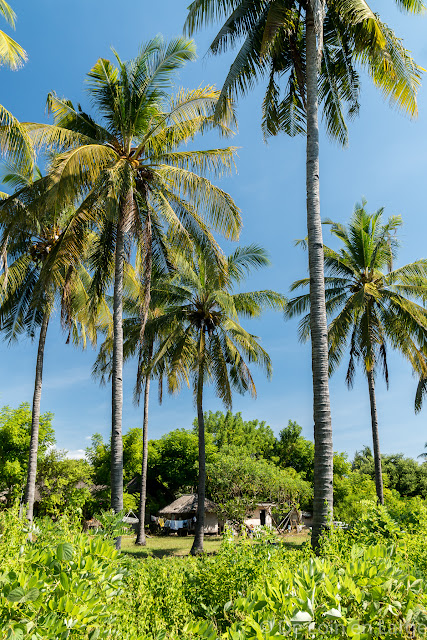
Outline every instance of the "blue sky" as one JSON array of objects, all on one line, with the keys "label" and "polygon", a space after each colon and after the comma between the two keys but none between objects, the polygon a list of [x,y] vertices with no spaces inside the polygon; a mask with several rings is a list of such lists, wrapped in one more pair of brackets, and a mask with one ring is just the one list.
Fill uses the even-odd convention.
[{"label": "blue sky", "polygon": [[[18,73],[1,68],[2,85],[1,103],[23,121],[44,121],[46,96],[50,90],[85,104],[84,76],[99,57],[110,57],[112,45],[124,60],[136,56],[140,43],[162,32],[167,38],[180,34],[189,0],[158,0],[154,3],[142,0],[75,0],[71,3],[44,0],[34,3],[18,0],[12,3],[18,17],[15,39],[28,51],[29,61]],[[399,265],[425,256],[426,216],[425,190],[427,162],[427,103],[425,86],[419,92],[419,118],[413,122],[390,108],[364,76],[359,119],[350,124],[350,145],[345,151],[321,135],[321,215],[346,223],[356,202],[365,196],[370,211],[384,205],[386,215],[401,214],[404,220]],[[236,176],[221,183],[232,195],[242,211],[244,226],[240,243],[258,242],[268,250],[273,265],[247,280],[247,289],[268,288],[287,293],[291,282],[306,275],[306,255],[294,245],[294,240],[305,236],[305,139],[280,136],[264,144],[260,128],[260,106],[263,94],[261,86],[238,104],[239,132],[232,144],[240,146]],[[90,349],[84,353],[66,344],[56,316],[49,327],[41,410],[53,412],[58,446],[77,456],[88,445],[91,434],[98,431],[108,438],[110,429],[110,387],[100,388],[90,373],[96,353]],[[255,371],[258,399],[236,395],[233,410],[242,412],[244,418],[265,420],[277,433],[290,419],[298,421],[307,437],[312,437],[311,363],[309,346],[297,342],[296,322],[286,322],[277,314],[269,313],[249,325],[273,358],[274,375],[270,383]],[[398,355],[389,354],[390,386],[388,392],[380,379],[377,384],[381,442],[383,453],[401,452],[414,457],[421,453],[427,438],[427,406],[417,417],[412,410],[416,383],[407,364]],[[344,371],[337,372],[330,382],[335,451],[346,451],[351,455],[371,440],[367,382],[359,372],[354,390],[348,391],[344,383]],[[25,340],[10,346],[0,342],[0,403],[16,406],[23,401],[31,401],[37,344]],[[405,41],[420,65],[427,68],[426,19],[404,16],[383,0],[372,0],[372,6]],[[152,393],[150,433],[153,439],[177,427],[189,427],[195,414],[191,393],[185,390],[179,397],[165,397],[162,407],[158,407],[156,393]],[[196,35],[199,59],[182,71],[176,85],[191,88],[208,84],[222,84],[230,58],[204,57],[213,31]],[[125,367],[124,430],[142,425],[142,409],[131,404],[136,365],[130,363]],[[205,409],[217,410],[222,407],[211,391],[206,394]]]}]

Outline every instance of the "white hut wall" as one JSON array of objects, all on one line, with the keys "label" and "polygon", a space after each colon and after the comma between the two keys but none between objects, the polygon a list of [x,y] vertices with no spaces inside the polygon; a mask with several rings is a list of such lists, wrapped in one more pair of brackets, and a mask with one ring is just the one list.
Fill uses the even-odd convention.
[{"label": "white hut wall", "polygon": [[257,506],[251,516],[244,521],[245,525],[249,527],[254,527],[264,525],[272,527],[272,519],[271,512],[265,507],[261,506]]},{"label": "white hut wall", "polygon": [[219,525],[217,516],[213,513],[205,513],[204,533],[213,534],[218,534],[219,532]]}]

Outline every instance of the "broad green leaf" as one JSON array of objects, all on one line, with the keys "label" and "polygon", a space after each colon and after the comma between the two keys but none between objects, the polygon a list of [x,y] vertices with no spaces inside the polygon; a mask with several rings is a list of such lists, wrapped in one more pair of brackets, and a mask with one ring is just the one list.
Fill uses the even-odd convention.
[{"label": "broad green leaf", "polygon": [[72,545],[69,543],[62,543],[57,546],[56,556],[59,561],[64,561],[62,560],[68,561],[72,559],[74,551]]},{"label": "broad green leaf", "polygon": [[60,577],[60,582],[62,586],[65,591],[68,591],[70,585],[68,577],[65,572],[61,572]]},{"label": "broad green leaf", "polygon": [[31,588],[25,595],[25,598],[24,598],[26,602],[31,602],[35,601],[39,597],[40,593],[39,589],[34,587],[35,588]]},{"label": "broad green leaf", "polygon": [[24,601],[25,597],[25,592],[23,588],[21,587],[17,587],[11,591],[7,596],[7,599],[11,602],[20,602]]}]

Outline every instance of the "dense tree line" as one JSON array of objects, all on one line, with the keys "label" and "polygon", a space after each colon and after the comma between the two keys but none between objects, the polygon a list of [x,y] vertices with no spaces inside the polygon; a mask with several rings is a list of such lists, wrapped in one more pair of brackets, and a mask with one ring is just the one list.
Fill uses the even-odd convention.
[{"label": "dense tree line", "polygon": [[[236,523],[242,522],[258,502],[274,502],[278,516],[293,506],[312,511],[314,443],[302,435],[302,427],[292,420],[276,435],[265,422],[256,420],[245,421],[240,413],[218,412],[205,413],[206,437],[207,496],[214,500],[222,517]],[[38,515],[57,516],[68,508],[80,508],[82,518],[88,518],[110,507],[110,443],[95,433],[86,452],[86,460],[73,460],[66,457],[66,452],[55,449],[55,435],[52,426],[52,414],[41,415],[40,439],[36,497]],[[198,491],[198,439],[197,424],[190,428],[175,429],[148,444],[147,515],[153,514],[180,495]],[[0,507],[6,508],[22,497],[25,480],[25,469],[30,445],[31,413],[28,403],[14,409],[4,406],[0,411]],[[351,463],[345,453],[334,453],[334,496],[337,518],[349,521],[361,514],[363,499],[374,500],[376,495],[374,458],[369,446],[356,453]],[[382,456],[385,500],[427,497],[427,462],[421,463],[400,454]],[[142,428],[133,428],[123,435],[124,469],[124,509],[138,510],[140,474],[142,461]]]}]

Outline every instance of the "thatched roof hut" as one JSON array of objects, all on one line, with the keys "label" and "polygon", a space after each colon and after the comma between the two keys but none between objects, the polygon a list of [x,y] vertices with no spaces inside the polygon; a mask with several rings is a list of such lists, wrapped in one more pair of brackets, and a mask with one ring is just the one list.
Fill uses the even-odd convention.
[{"label": "thatched roof hut", "polygon": [[[165,519],[165,527],[176,531],[180,534],[182,529],[184,533],[193,531],[195,524],[194,520],[197,518],[198,502],[198,497],[195,493],[182,496],[158,512],[161,519]],[[219,525],[215,503],[210,500],[205,498],[204,533],[218,534],[219,530]]]},{"label": "thatched roof hut", "polygon": [[[198,498],[197,494],[190,494],[182,496],[170,504],[159,511],[159,516],[176,519],[178,516],[181,517],[188,518],[197,515],[198,503]],[[216,507],[215,503],[205,497],[205,513],[216,513]]]}]

